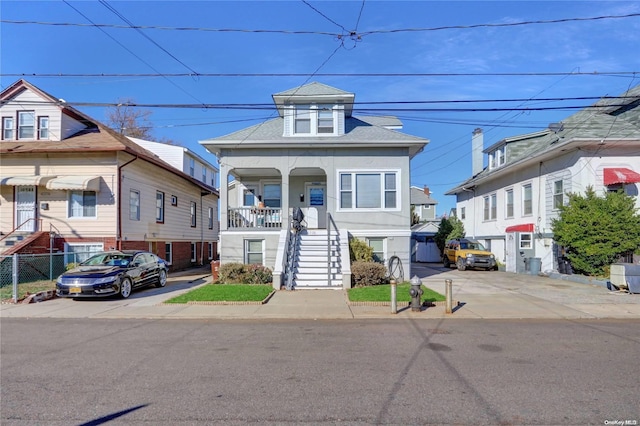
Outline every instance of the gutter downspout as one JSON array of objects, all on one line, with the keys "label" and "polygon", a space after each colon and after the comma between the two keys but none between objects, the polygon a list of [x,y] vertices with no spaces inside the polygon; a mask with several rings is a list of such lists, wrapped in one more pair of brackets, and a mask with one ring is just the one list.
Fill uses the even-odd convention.
[{"label": "gutter downspout", "polygon": [[135,161],[140,158],[136,155],[134,158],[118,167],[118,193],[117,230],[117,249],[122,251],[122,192],[121,187],[122,177],[121,172],[122,168]]}]

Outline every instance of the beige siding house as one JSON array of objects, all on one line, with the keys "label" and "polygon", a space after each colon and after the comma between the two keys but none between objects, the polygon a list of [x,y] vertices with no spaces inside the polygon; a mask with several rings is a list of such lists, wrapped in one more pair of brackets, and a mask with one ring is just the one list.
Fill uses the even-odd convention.
[{"label": "beige siding house", "polygon": [[[221,262],[259,263],[274,270],[274,288],[343,288],[351,286],[351,277],[348,244],[350,238],[365,240],[373,249],[377,259],[387,265],[392,258],[401,262],[408,279],[410,271],[411,212],[410,197],[410,160],[428,143],[426,139],[401,133],[402,124],[396,117],[373,117],[352,115],[355,94],[315,82],[273,95],[278,117],[228,135],[200,141],[202,145],[217,156],[220,164]],[[303,232],[292,232],[293,209],[304,212]]]},{"label": "beige siding house", "polygon": [[168,261],[175,270],[209,262],[216,255],[218,238],[218,192],[214,187],[175,168],[151,152],[25,81],[21,79],[1,93],[2,138],[0,145],[2,168],[0,179],[0,246],[2,254],[50,252],[83,253],[114,249],[143,249],[152,251]]}]

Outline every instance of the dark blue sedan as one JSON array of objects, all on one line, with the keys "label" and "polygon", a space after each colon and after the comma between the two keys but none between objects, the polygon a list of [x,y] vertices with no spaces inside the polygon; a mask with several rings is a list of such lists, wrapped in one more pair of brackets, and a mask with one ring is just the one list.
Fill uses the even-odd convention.
[{"label": "dark blue sedan", "polygon": [[56,293],[58,297],[64,297],[75,298],[118,295],[123,298],[128,298],[133,289],[153,285],[160,287],[165,287],[167,280],[167,265],[165,261],[154,254],[146,251],[130,250],[104,252],[94,255],[74,268],[62,274],[56,282]]}]

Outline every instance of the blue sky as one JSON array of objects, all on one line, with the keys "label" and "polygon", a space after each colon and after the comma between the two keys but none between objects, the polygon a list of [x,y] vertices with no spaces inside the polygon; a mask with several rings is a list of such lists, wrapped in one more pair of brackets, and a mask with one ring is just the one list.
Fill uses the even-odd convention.
[{"label": "blue sky", "polygon": [[[356,102],[371,102],[515,100],[510,102],[357,105],[354,114],[387,114],[399,116],[404,124],[403,132],[431,140],[426,149],[412,160],[412,186],[429,186],[438,202],[437,214],[448,213],[456,198],[442,194],[471,175],[471,133],[477,127],[484,128],[485,148],[505,137],[537,131],[573,113],[569,110],[508,110],[515,108],[538,108],[588,105],[592,100],[543,101],[539,99],[617,95],[640,82],[640,16],[615,19],[573,19],[640,14],[640,1],[337,1],[79,1],[1,1],[0,6],[0,86],[3,90],[21,76],[54,96],[61,98],[93,117],[106,123],[105,107],[75,105],[79,103],[113,103],[126,98],[141,104],[272,104],[271,95],[315,80],[356,94]],[[273,109],[150,108],[155,138],[173,140],[214,161],[197,141],[230,133],[276,116]],[[506,108],[506,111],[468,111],[472,108]],[[179,73],[226,75],[171,77]],[[97,74],[139,74],[131,76],[83,76]],[[544,24],[534,22],[564,19],[568,21]],[[151,27],[137,31],[128,25]],[[379,110],[362,112],[357,109],[374,108]],[[523,22],[527,25],[499,26]]]}]

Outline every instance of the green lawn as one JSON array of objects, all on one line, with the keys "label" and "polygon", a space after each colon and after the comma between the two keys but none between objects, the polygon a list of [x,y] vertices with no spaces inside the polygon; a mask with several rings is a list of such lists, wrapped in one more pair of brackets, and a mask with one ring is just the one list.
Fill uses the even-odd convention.
[{"label": "green lawn", "polygon": [[274,289],[271,285],[228,284],[227,284],[208,284],[166,301],[165,303],[187,303],[192,301],[205,302],[217,301],[218,302],[256,302],[264,300]]},{"label": "green lawn", "polygon": [[[391,302],[391,292],[390,285],[377,285],[375,286],[353,288],[348,290],[348,296],[350,301],[359,302],[369,301],[376,302]],[[446,300],[445,296],[430,289],[422,285],[423,292],[424,292],[421,298],[423,302],[429,302],[444,301]],[[396,294],[398,302],[410,302],[411,298],[409,291],[411,286],[410,283],[404,283],[402,284],[398,284]]]}]

